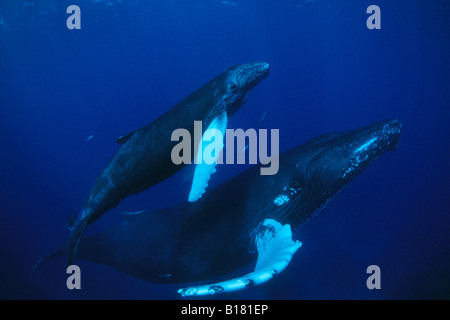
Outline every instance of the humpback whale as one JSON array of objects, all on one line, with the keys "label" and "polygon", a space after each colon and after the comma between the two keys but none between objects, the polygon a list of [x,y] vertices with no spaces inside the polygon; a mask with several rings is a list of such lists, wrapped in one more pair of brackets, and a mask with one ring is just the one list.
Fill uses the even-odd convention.
[{"label": "humpback whale", "polygon": [[[204,85],[151,123],[117,139],[121,146],[97,178],[81,209],[80,213],[67,222],[70,232],[66,253],[67,265],[71,264],[81,238],[87,225],[92,223],[109,210],[117,206],[121,200],[130,195],[138,193],[170,177],[183,167],[184,163],[176,164],[171,160],[171,152],[176,143],[170,139],[173,131],[180,128],[187,129],[193,136],[194,126],[194,121],[201,121],[204,128],[213,129],[215,125],[225,129],[228,120],[244,103],[248,97],[250,90],[256,86],[261,80],[267,77],[269,70],[269,64],[265,62],[253,62],[234,66],[224,72]],[[211,172],[206,175],[194,176],[196,184],[200,184],[206,188],[206,182],[197,180],[208,180]],[[197,190],[193,192],[202,194],[204,190]],[[199,195],[194,194],[192,198],[197,199]]]},{"label": "humpback whale", "polygon": [[[387,151],[395,150],[399,142],[401,125],[396,119],[376,123],[354,130],[322,135],[281,154],[279,158],[280,167],[277,175],[259,175],[259,166],[255,166],[213,188],[202,198],[196,202],[185,202],[170,208],[157,211],[143,211],[124,214],[125,218],[121,224],[83,239],[76,254],[78,258],[109,266],[138,278],[157,283],[191,283],[224,276],[256,261],[254,271],[240,277],[212,284],[187,287],[177,291],[183,296],[195,296],[237,290],[257,285],[271,279],[287,267],[293,255],[301,246],[301,242],[292,240],[292,231],[319,214],[337,193]],[[36,266],[53,257],[65,255],[62,249],[43,258]]]}]

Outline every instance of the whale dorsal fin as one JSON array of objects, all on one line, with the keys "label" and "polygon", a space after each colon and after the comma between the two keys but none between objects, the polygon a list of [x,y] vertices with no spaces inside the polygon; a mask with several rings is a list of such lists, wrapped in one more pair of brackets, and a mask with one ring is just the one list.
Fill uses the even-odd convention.
[{"label": "whale dorsal fin", "polygon": [[[216,172],[217,161],[223,149],[225,135],[228,119],[226,111],[223,110],[218,112],[207,129],[204,133],[199,143],[196,156],[197,162],[194,173],[193,180],[188,201],[194,202],[201,198],[207,187],[210,176]],[[214,150],[214,156],[209,159],[203,159],[204,152],[207,148],[210,151]]]},{"label": "whale dorsal fin", "polygon": [[241,277],[213,284],[184,288],[177,291],[184,297],[191,296],[212,295],[212,294],[235,291],[261,284],[268,281],[281,272],[287,267],[296,251],[301,247],[302,243],[298,241],[292,241],[292,234],[290,224],[283,225],[272,219],[265,219],[261,225],[255,238],[258,254],[257,262],[254,271]]},{"label": "whale dorsal fin", "polygon": [[122,136],[121,136],[115,141],[121,145],[125,144],[129,139],[136,131],[132,131],[132,132],[126,135]]}]

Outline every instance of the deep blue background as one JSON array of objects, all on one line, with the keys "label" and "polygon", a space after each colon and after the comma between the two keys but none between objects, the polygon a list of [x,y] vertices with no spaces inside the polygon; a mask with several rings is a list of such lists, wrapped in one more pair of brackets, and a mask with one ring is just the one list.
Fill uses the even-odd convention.
[{"label": "deep blue background", "polygon": [[[379,299],[450,298],[450,224],[449,211],[450,71],[449,58],[450,4],[446,1],[349,1],[291,0],[281,1],[233,0],[236,6],[217,1],[141,1],[135,0],[85,1],[30,1],[2,0],[0,6],[0,195],[0,299],[57,299],[176,299],[179,285],[156,285],[130,277],[108,267],[77,260],[82,270],[82,290],[71,292],[65,286],[66,277],[63,259],[53,260],[32,278],[30,272],[37,259],[67,239],[66,218],[79,210],[96,177],[118,148],[116,138],[152,121],[190,93],[232,65],[255,60],[264,60],[271,64],[271,75],[256,88],[246,104],[230,121],[231,128],[280,128],[281,149],[285,150],[320,134],[355,128],[389,118],[396,118],[404,124],[400,148],[385,155],[346,188],[322,215],[299,229],[294,236],[304,244],[287,269],[274,281],[254,289],[219,297],[229,299]],[[186,199],[189,188],[181,173],[138,195],[129,198],[87,229],[88,234],[117,223],[123,211],[163,208]],[[366,288],[366,267],[372,264],[380,265],[382,275],[382,290],[371,291]],[[80,5],[82,14],[82,30],[66,29],[66,8],[71,4]],[[382,13],[382,30],[368,30],[366,8],[372,4],[380,5]],[[210,182],[216,184],[243,170],[242,166],[223,166]]]}]

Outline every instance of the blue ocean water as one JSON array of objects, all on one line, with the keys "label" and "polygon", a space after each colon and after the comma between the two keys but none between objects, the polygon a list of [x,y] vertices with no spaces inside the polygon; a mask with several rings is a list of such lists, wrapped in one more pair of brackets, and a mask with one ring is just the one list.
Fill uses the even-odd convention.
[{"label": "blue ocean water", "polygon": [[[96,177],[118,148],[116,138],[150,122],[202,85],[232,65],[262,59],[271,64],[271,73],[254,91],[244,106],[230,121],[230,128],[279,128],[281,152],[322,134],[356,128],[385,119],[396,118],[404,124],[398,150],[386,154],[346,187],[321,215],[299,229],[293,236],[304,243],[286,270],[271,282],[249,290],[217,297],[226,299],[450,299],[450,186],[449,148],[450,134],[450,40],[450,4],[446,1],[410,1],[234,0],[230,1],[56,0],[2,0],[0,4],[0,133],[3,138],[0,150],[1,212],[0,221],[0,299],[177,299],[178,285],[161,285],[144,282],[105,266],[77,260],[82,272],[82,290],[67,290],[64,261],[59,259],[49,262],[32,278],[31,271],[37,259],[59,246],[69,236],[64,224],[67,217],[78,212]],[[164,208],[186,199],[189,187],[182,172],[138,195],[130,197],[87,229],[87,235],[121,222],[120,212]],[[366,8],[373,3],[381,7],[381,30],[368,30]],[[81,7],[81,30],[68,30],[66,9],[71,3]],[[381,268],[381,290],[368,290],[366,268],[374,264]],[[246,168],[242,166],[225,166],[215,175],[210,184],[218,184]]]}]

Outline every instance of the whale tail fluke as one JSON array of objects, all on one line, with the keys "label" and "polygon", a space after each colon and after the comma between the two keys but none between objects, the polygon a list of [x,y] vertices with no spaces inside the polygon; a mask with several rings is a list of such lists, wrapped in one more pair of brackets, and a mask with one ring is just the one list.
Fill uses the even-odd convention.
[{"label": "whale tail fluke", "polygon": [[86,218],[82,218],[75,223],[71,229],[67,246],[66,253],[66,260],[67,266],[71,265],[75,256],[80,241],[85,231],[87,224],[88,219]]}]

